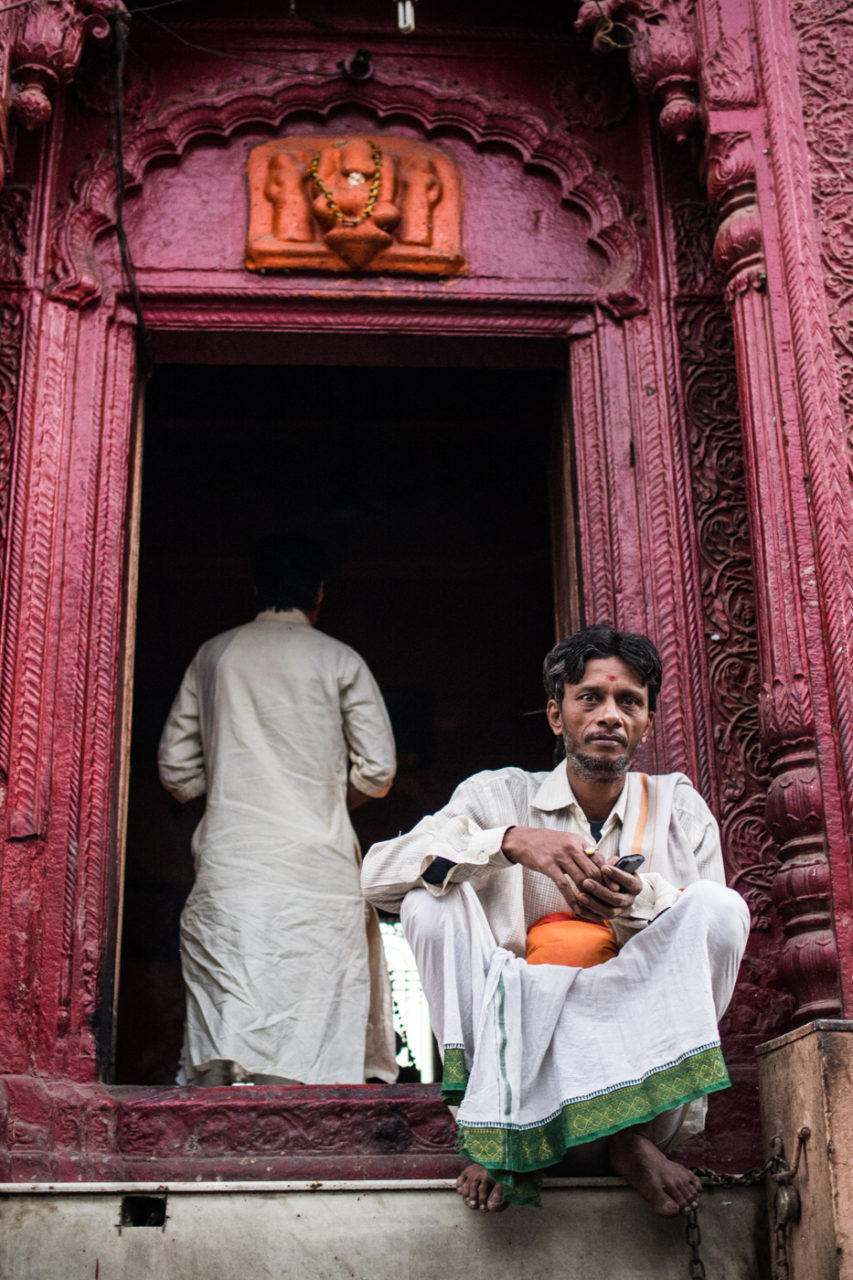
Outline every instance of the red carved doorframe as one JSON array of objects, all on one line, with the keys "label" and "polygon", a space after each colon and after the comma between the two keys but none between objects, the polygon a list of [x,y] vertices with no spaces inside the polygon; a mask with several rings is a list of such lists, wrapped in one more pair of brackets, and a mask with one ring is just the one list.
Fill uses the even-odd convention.
[{"label": "red carved doorframe", "polygon": [[[94,1082],[108,1037],[116,864],[119,665],[134,394],[134,326],[104,233],[112,228],[113,177],[107,160],[82,167],[54,230],[41,214],[32,259],[53,266],[37,285],[11,260],[3,293],[3,332],[22,337],[0,677],[0,748],[8,775],[0,908],[11,954],[0,975],[4,1060],[9,1075]],[[676,138],[707,117],[709,191],[719,209],[716,257],[728,284],[741,407],[763,705],[760,735],[771,768],[770,819],[784,859],[774,893],[786,933],[782,965],[804,1016],[847,1010],[851,989],[848,839],[851,803],[849,583],[850,504],[829,326],[818,257],[791,29],[779,0],[756,0],[755,40],[745,34],[740,6],[722,2],[669,8],[631,64],[642,91],[661,94],[663,128]],[[357,292],[257,281],[220,292],[208,276],[153,274],[144,287],[145,311],[154,330],[184,325],[298,328],[333,317],[342,328],[389,330],[566,335],[570,340],[573,427],[585,612],[654,631],[665,654],[669,682],[654,766],[684,769],[731,817],[729,849],[737,882],[766,906],[776,867],[772,850],[753,866],[738,859],[765,839],[745,835],[726,762],[742,707],[732,703],[711,632],[708,567],[717,548],[696,527],[707,516],[707,454],[689,415],[694,337],[713,328],[709,314],[694,324],[688,295],[675,307],[666,283],[668,210],[653,179],[655,147],[640,123],[652,237],[646,242],[606,174],[574,139],[523,102],[500,102],[421,77],[384,75],[343,95],[378,122],[403,116],[426,136],[450,121],[478,148],[497,138],[517,159],[551,171],[607,267],[599,287],[566,298],[554,287],[537,297],[488,296],[465,285],[459,297],[395,296],[366,307]],[[306,86],[297,75],[283,75],[258,95],[243,81],[158,104],[127,133],[127,180],[142,191],[159,161],[186,163],[200,135],[213,133],[223,144],[249,124],[277,130],[293,111],[330,112],[343,101],[338,83]],[[751,989],[777,974],[770,937],[758,943]],[[60,93],[45,172],[55,172],[63,141]],[[10,199],[5,208],[11,226],[27,211]]]}]

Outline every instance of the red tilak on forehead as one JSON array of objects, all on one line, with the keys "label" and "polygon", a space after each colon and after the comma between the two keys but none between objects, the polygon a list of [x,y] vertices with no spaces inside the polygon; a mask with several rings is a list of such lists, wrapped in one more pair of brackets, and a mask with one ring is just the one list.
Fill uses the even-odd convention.
[{"label": "red tilak on forehead", "polygon": [[606,679],[611,682],[616,682],[617,678],[616,676],[612,675],[608,675],[607,674]]}]

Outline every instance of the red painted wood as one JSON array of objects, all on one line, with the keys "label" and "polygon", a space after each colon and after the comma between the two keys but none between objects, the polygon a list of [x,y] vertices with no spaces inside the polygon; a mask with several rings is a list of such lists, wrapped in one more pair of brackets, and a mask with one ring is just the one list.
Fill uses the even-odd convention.
[{"label": "red painted wood", "polygon": [[[670,6],[647,25],[644,4],[607,0],[580,10],[584,30],[477,30],[481,7],[410,39],[359,19],[356,6],[339,6],[337,34],[293,29],[277,9],[266,24],[187,27],[194,42],[266,62],[265,69],[191,50],[133,19],[125,118],[126,221],[146,315],[162,352],[187,334],[273,353],[294,334],[350,333],[367,348],[398,332],[561,342],[569,368],[584,613],[652,631],[665,654],[667,682],[649,767],[686,770],[719,811],[731,880],[747,895],[757,923],[724,1036],[736,1088],[715,1100],[702,1158],[732,1167],[758,1159],[753,1045],[816,1013],[849,1013],[853,992],[849,833],[853,804],[848,360],[840,305],[849,266],[838,246],[840,180],[821,144],[823,91],[851,117],[850,91],[828,86],[818,47],[823,13],[804,0],[713,0]],[[0,664],[0,746],[5,822],[0,871],[0,1047],[8,1123],[0,1147],[10,1177],[171,1176],[217,1167],[227,1176],[300,1176],[288,1169],[366,1169],[359,1147],[373,1124],[418,1126],[425,1093],[381,1091],[365,1112],[353,1091],[288,1103],[289,1134],[300,1132],[299,1109],[336,1115],[334,1151],[323,1147],[322,1125],[282,1144],[266,1174],[264,1132],[279,1098],[110,1089],[96,1083],[108,1067],[119,880],[116,802],[121,628],[125,602],[126,510],[134,417],[134,319],[126,304],[114,233],[115,187],[103,66],[74,43],[111,0],[81,0],[39,45],[16,17],[0,69],[0,145],[8,178],[0,200],[0,522],[5,561]],[[451,281],[248,273],[242,264],[247,228],[246,160],[252,148],[297,128],[301,133],[356,131],[426,140],[451,154],[462,174],[465,272]],[[448,1169],[454,1158],[434,1100],[427,1109],[440,1138],[370,1151],[371,1169]],[[608,19],[628,25],[633,52],[592,60]],[[369,39],[375,76],[353,84],[336,66]],[[206,1134],[199,1159],[167,1151],[171,1131]],[[58,16],[36,0],[26,22]]]}]

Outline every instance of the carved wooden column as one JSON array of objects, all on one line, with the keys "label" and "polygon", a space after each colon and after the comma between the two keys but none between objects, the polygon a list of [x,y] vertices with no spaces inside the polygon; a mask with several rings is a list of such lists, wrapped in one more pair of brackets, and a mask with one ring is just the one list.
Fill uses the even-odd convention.
[{"label": "carved wooden column", "polygon": [[6,939],[5,960],[0,970],[0,1054],[5,1072],[95,1079],[103,1049],[102,1031],[109,1023],[109,980],[103,963],[114,907],[109,878],[115,874],[112,782],[115,764],[120,618],[113,604],[122,597],[124,523],[134,362],[132,327],[97,310],[86,313],[33,292],[26,325],[6,582],[0,689],[0,750],[6,772],[5,835],[0,873],[0,934]]},{"label": "carved wooden column", "polygon": [[804,592],[814,591],[814,570],[804,558],[803,541],[798,535],[803,513],[793,511],[790,476],[801,464],[796,441],[784,429],[785,417],[779,397],[779,373],[772,320],[765,288],[766,276],[752,137],[746,132],[714,136],[710,141],[707,168],[708,194],[719,207],[720,219],[714,258],[726,277],[726,294],[733,315],[749,505],[754,517],[752,531],[762,691],[760,709],[760,733],[770,759],[772,777],[767,802],[768,821],[783,860],[774,885],[774,899],[784,920],[785,938],[780,970],[797,997],[796,1021],[836,1015],[841,1011],[837,948],[832,923],[830,870],[806,632]]},{"label": "carved wooden column", "polygon": [[653,634],[662,654],[667,675],[661,699],[661,713],[644,758],[647,769],[685,771],[708,796],[716,795],[710,765],[709,699],[701,650],[698,568],[691,542],[693,518],[686,482],[686,464],[668,391],[675,381],[667,365],[658,315],[640,314],[618,323],[601,316],[593,333],[575,338],[571,350],[571,381],[578,509],[582,514],[581,558],[585,617],[588,622],[612,619],[626,627]]}]

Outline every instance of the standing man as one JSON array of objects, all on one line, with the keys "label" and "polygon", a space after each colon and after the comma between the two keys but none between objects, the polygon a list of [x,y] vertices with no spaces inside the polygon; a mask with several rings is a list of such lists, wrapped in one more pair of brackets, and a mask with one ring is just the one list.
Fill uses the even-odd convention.
[{"label": "standing man", "polygon": [[[363,885],[368,899],[388,910],[398,909],[415,956],[444,1058],[443,1093],[457,1103],[460,1147],[470,1161],[456,1185],[470,1208],[496,1211],[509,1202],[537,1202],[542,1173],[572,1150],[584,1172],[599,1163],[627,1180],[662,1216],[687,1213],[697,1204],[701,1186],[692,1173],[665,1153],[704,1124],[705,1095],[728,1084],[716,1026],[729,1001],[749,928],[747,905],[725,883],[718,828],[705,803],[682,774],[649,777],[628,768],[652,727],[661,679],[661,659],[650,639],[604,626],[591,626],[556,645],[544,662],[548,722],[566,751],[554,772],[532,774],[515,767],[477,774],[460,785],[444,810],[421,821],[410,834],[373,846],[364,862]],[[587,967],[524,962],[527,929],[547,915],[568,911],[576,921],[609,922],[619,951],[613,959]],[[645,858],[638,874],[615,868],[616,859],[633,854]]]},{"label": "standing man", "polygon": [[196,878],[181,918],[181,954],[187,1001],[185,1063],[188,1084],[274,1083],[363,1083],[366,1078],[396,1079],[389,982],[375,912],[365,904],[359,890],[359,850],[347,810],[388,792],[395,772],[394,741],[382,696],[366,664],[352,649],[315,629],[322,592],[323,567],[317,547],[290,539],[266,543],[257,559],[255,579],[260,612],[253,622],[213,638],[201,647],[187,670],[163,731],[158,756],[162,784],[182,803],[206,793],[206,812],[192,839]]}]

